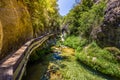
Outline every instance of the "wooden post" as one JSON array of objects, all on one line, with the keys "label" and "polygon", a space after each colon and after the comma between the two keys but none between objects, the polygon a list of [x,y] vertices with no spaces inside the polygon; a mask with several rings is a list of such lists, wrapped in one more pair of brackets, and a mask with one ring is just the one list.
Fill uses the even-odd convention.
[{"label": "wooden post", "polygon": [[0,67],[0,80],[13,80],[13,67]]}]

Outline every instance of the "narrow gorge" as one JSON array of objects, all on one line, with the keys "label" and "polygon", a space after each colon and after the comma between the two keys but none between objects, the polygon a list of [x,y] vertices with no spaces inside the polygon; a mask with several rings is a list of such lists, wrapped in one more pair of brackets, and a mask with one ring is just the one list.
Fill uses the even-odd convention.
[{"label": "narrow gorge", "polygon": [[60,0],[0,0],[0,80],[119,80],[120,78],[120,0],[72,0],[68,1]]}]

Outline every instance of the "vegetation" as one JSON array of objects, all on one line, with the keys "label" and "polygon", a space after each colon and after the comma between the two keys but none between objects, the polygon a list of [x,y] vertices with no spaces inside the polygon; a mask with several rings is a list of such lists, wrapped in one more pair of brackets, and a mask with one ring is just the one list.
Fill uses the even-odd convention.
[{"label": "vegetation", "polygon": [[25,43],[29,40],[35,37],[38,37],[47,33],[57,32],[59,28],[59,15],[58,11],[57,0],[23,0],[12,0],[8,1],[0,1],[0,7],[2,10],[1,9],[0,20],[0,59],[2,59],[11,53],[15,52],[17,50]]},{"label": "vegetation", "polygon": [[94,69],[99,71],[105,74],[107,74],[113,76],[119,77],[120,75],[120,66],[119,68],[120,65],[117,60],[115,56],[113,56],[115,55],[106,50],[101,48],[94,42],[92,42],[92,43],[85,47],[81,52],[77,53],[77,55],[76,55],[78,59],[79,60],[88,65]]},{"label": "vegetation", "polygon": [[44,59],[43,55],[44,56],[45,56],[52,51],[51,48],[45,48],[43,49],[39,48],[37,49],[31,54],[29,62],[32,63],[36,63],[38,61],[43,61]]},{"label": "vegetation", "polygon": [[71,47],[77,50],[77,51],[81,51],[82,49],[88,42],[86,39],[83,39],[79,37],[75,36],[71,36],[69,37],[64,41],[66,42],[63,42],[64,45],[70,47]]},{"label": "vegetation", "polygon": [[[55,55],[55,53],[46,55],[43,60],[44,61],[40,61],[40,63],[35,65],[30,65],[29,68],[26,69],[30,72],[28,72],[26,78],[25,76],[24,80],[30,80],[39,79],[41,78],[41,80],[44,80],[42,79],[47,80],[45,79],[54,80],[59,80],[57,79],[64,80],[81,80],[79,79],[84,80],[102,80],[111,79],[115,80],[113,78],[104,76],[97,72],[93,70],[86,67],[85,65],[78,63],[78,61],[76,60],[74,49],[70,48],[66,48],[58,47],[55,46],[51,48],[55,51],[61,51],[62,54],[57,55],[62,57],[62,59],[60,60],[55,59],[53,55]],[[31,74],[32,72],[32,76]]]},{"label": "vegetation", "polygon": [[[120,51],[118,48],[114,47],[109,47],[111,46],[105,47],[103,46],[102,48],[98,45],[99,41],[96,41],[96,38],[98,38],[97,34],[100,30],[100,26],[103,22],[104,18],[104,13],[106,6],[106,1],[108,0],[100,0],[100,2],[95,4],[94,0],[81,0],[81,3],[74,6],[72,10],[65,16],[63,17],[58,13],[58,9],[57,0],[19,0],[21,1],[16,1],[16,4],[14,4],[14,1],[11,1],[12,4],[6,6],[2,5],[1,7],[1,3],[3,3],[8,4],[3,1],[0,3],[0,7],[4,9],[9,7],[11,10],[10,17],[8,15],[8,14],[10,10],[5,10],[6,12],[5,14],[3,9],[1,12],[1,15],[0,15],[1,19],[0,23],[0,59],[1,59],[6,56],[7,56],[8,52],[13,52],[27,41],[34,37],[36,37],[49,33],[57,32],[59,29],[60,24],[65,25],[65,24],[69,24],[69,29],[68,34],[70,31],[70,33],[67,37],[64,42],[58,42],[57,45],[64,45],[70,47],[74,49],[76,54],[71,53],[69,50],[65,50],[68,52],[64,52],[64,50],[61,58],[64,60],[61,65],[58,64],[60,72],[61,72],[62,76],[65,80],[77,80],[81,79],[86,80],[90,79],[95,80],[103,80],[103,77],[95,75],[88,70],[83,67],[84,64],[92,68],[92,70],[101,72],[101,73],[115,77],[120,78]],[[45,55],[49,52],[51,52],[51,49],[37,49],[31,54],[30,58],[30,62],[32,63],[45,60]],[[50,54],[50,58],[46,57],[47,62],[44,62],[48,65],[49,61],[54,56]],[[17,3],[18,4],[20,5],[17,7],[23,8],[23,14],[22,11],[18,11],[16,7]],[[18,15],[14,17],[10,18],[12,15]],[[12,25],[13,29],[10,27]],[[8,37],[3,37],[7,35]],[[1,17],[2,14],[3,17]],[[60,48],[55,48],[58,49]],[[77,62],[76,60],[77,57]]]},{"label": "vegetation", "polygon": [[[69,56],[70,53],[66,54],[63,53],[62,56],[65,61],[61,63],[64,65],[64,70],[63,67],[60,67],[62,75],[64,75],[62,77],[67,80],[71,80],[88,79],[93,79],[102,80],[102,78],[96,77],[95,75],[95,77],[87,71],[85,70],[83,74],[80,73],[81,69],[81,66],[77,63],[75,59],[77,58],[80,64],[81,62],[95,70],[96,70],[104,74],[120,78],[120,65],[119,61],[117,57],[119,57],[120,53],[119,49],[111,47],[107,47],[101,48],[95,40],[94,38],[98,38],[96,36],[96,34],[102,23],[104,18],[104,13],[106,6],[106,1],[102,0],[98,3],[94,3],[94,1],[92,0],[82,0],[82,2],[81,3],[76,5],[69,13],[69,14],[63,17],[60,16],[57,11],[58,10],[57,7],[56,0],[45,0],[32,1],[32,3],[28,0],[26,2],[28,5],[31,11],[30,10],[31,14],[33,23],[33,29],[34,35],[35,37],[42,33],[38,33],[42,31],[47,32],[45,31],[53,32],[50,30],[55,30],[59,24],[59,23],[64,25],[68,23],[69,23],[69,26],[70,34],[69,34],[64,42],[58,42],[57,45],[59,45],[64,44],[64,45],[75,49],[76,55],[76,58],[74,58],[72,54],[72,56]],[[31,57],[31,61],[35,61],[41,59],[43,59],[44,54],[47,50],[44,52],[44,50],[40,51],[38,49]],[[68,58],[66,59],[64,59],[67,55]],[[80,78],[83,76],[85,78]],[[63,22],[62,20],[63,18]],[[69,59],[69,63],[68,61]]]},{"label": "vegetation", "polygon": [[0,60],[4,58],[11,53],[14,52],[19,49],[22,45],[33,37],[32,27],[31,24],[30,20],[30,16],[27,9],[25,5],[24,6],[22,1],[24,0],[17,0],[19,1],[14,0],[8,1],[4,0],[6,1],[0,1],[0,9],[3,9],[0,12],[0,49],[1,47],[0,52]]},{"label": "vegetation", "polygon": [[104,11],[106,6],[105,1],[102,1],[98,4],[93,4],[93,1],[91,0],[82,0],[84,1],[80,4],[79,4],[72,9],[67,16],[63,17],[66,19],[64,19],[64,23],[70,22],[71,24],[69,26],[71,35],[72,34],[77,35],[79,34],[83,36],[83,35],[88,38],[89,38],[91,32],[93,28],[98,27],[99,27],[99,26],[101,23],[103,19],[104,15]]},{"label": "vegetation", "polygon": [[102,75],[98,74],[99,75],[94,75],[95,72],[96,74],[98,73],[93,70],[89,70],[85,65],[81,64],[77,61],[75,55],[74,57],[75,53],[74,50],[73,50],[70,48],[62,48],[62,52],[61,57],[62,55],[63,59],[60,66],[60,71],[63,77],[62,76],[63,80],[81,80],[79,79],[84,80],[103,80],[107,79],[104,75],[104,78]]},{"label": "vegetation", "polygon": [[[119,66],[120,66],[119,62],[116,57],[116,55],[119,55],[120,53],[120,51],[116,48],[109,48],[111,47],[105,48],[103,49],[99,47],[96,43],[97,42],[87,43],[87,40],[83,39],[83,40],[78,37],[72,36],[70,36],[70,38],[69,36],[63,44],[69,47],[71,47],[75,49],[77,60],[89,66],[95,70],[97,70],[103,73],[108,75],[113,76],[119,77],[120,76],[119,72],[120,74],[120,70]],[[74,40],[71,40],[72,39]],[[75,42],[72,42],[73,41]]]},{"label": "vegetation", "polygon": [[101,3],[93,5],[90,10],[86,11],[88,12],[84,12],[81,14],[81,18],[79,19],[80,27],[78,29],[80,34],[85,36],[85,37],[89,38],[91,33],[94,28],[99,27],[102,21],[103,21],[104,13],[103,14],[105,7],[105,2],[101,2]]},{"label": "vegetation", "polygon": [[104,11],[106,7],[106,2],[102,0],[98,3],[97,4],[93,3],[93,0],[82,0],[82,2],[76,6],[71,10],[67,16],[65,16],[63,22],[66,23],[70,22],[71,24],[69,26],[70,33],[68,37],[66,38],[65,42],[62,43],[67,46],[75,49],[77,59],[81,64],[81,62],[87,65],[95,70],[100,71],[100,72],[111,76],[118,77],[120,78],[120,67],[119,69],[120,64],[118,58],[117,60],[117,55],[119,55],[120,53],[119,49],[118,49],[114,47],[105,47],[101,48],[98,44],[93,37],[96,37],[96,33],[95,29],[99,29],[99,28],[103,21],[104,17]]},{"label": "vegetation", "polygon": [[59,17],[57,1],[55,0],[50,1],[52,0],[36,0],[38,1],[34,0],[35,1],[31,0],[33,1],[29,0],[25,0],[25,3],[28,5],[31,16],[32,22],[33,27],[34,37],[36,37],[46,32],[48,32],[57,31],[55,30],[59,28]]}]

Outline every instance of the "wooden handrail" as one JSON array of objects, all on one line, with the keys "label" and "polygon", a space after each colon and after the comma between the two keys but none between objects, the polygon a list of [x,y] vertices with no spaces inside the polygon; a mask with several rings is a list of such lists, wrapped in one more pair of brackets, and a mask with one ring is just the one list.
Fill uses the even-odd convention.
[{"label": "wooden handrail", "polygon": [[0,62],[0,80],[20,80],[22,77],[24,73],[27,63],[29,59],[30,54],[37,48],[41,45],[47,40],[49,40],[47,39],[55,34],[50,34],[48,33],[44,35],[37,38],[32,39],[24,44],[23,46],[14,53],[11,55],[10,55],[7,57],[6,58],[4,61]]}]

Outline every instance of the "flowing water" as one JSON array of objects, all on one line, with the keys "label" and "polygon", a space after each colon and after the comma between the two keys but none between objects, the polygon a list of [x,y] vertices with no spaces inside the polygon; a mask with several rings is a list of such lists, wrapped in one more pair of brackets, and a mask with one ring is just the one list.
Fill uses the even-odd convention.
[{"label": "flowing water", "polygon": [[32,65],[30,65],[27,67],[26,76],[23,77],[23,80],[115,80],[114,78],[106,76],[101,73],[94,70],[93,70],[85,65],[77,61],[75,55],[74,49],[73,49],[66,47],[54,47],[56,46],[52,47],[52,48],[54,52],[55,53],[51,53],[45,56],[44,55],[44,59],[43,61],[39,61],[39,62]]}]

